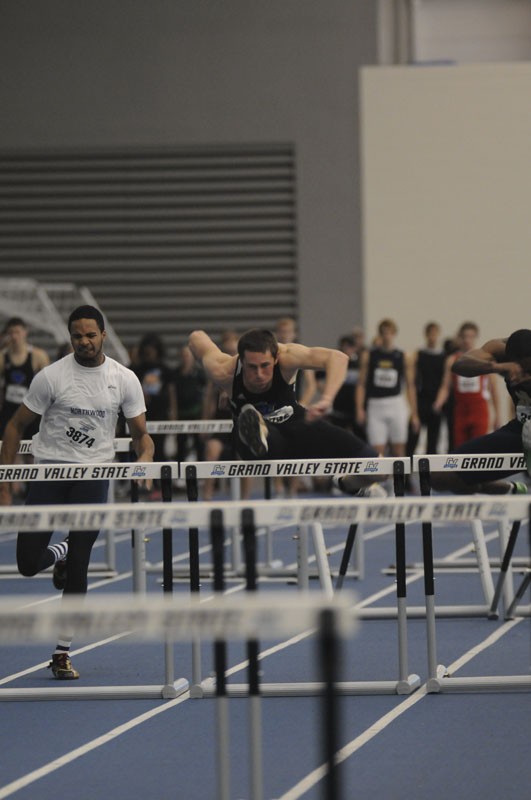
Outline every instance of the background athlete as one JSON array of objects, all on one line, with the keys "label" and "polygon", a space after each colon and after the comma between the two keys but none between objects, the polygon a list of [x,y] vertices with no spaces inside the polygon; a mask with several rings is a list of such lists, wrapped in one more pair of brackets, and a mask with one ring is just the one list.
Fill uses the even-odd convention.
[{"label": "background athlete", "polygon": [[[454,449],[454,453],[526,453],[528,474],[531,474],[531,329],[518,329],[507,338],[490,340],[479,348],[471,350],[459,356],[452,366],[453,372],[464,377],[498,374],[502,376],[514,404],[515,416],[506,424],[491,433],[470,440]],[[528,490],[524,483],[503,480],[517,471],[488,471],[445,473],[433,473],[432,484],[435,489],[464,493],[482,492],[488,494],[523,493]]]},{"label": "background athlete", "polygon": [[[6,426],[0,459],[1,464],[13,464],[23,432],[41,414],[40,430],[32,439],[32,449],[36,462],[94,463],[114,461],[114,438],[118,415],[121,409],[126,417],[137,457],[144,462],[153,460],[153,441],[146,431],[144,398],[140,382],[133,372],[102,353],[106,335],[102,313],[92,306],[80,306],[70,314],[68,325],[74,352],[40,371],[35,377],[23,402]],[[66,594],[84,594],[87,590],[87,574],[91,551],[99,531],[72,531],[65,542],[49,545],[53,531],[20,532],[17,541],[17,563],[21,574],[30,577],[54,564],[54,585]],[[107,498],[108,481],[78,481],[31,482],[25,505],[77,503],[105,503]],[[50,665],[55,678],[66,680],[79,678],[79,673],[72,666],[69,656],[72,634],[62,631]],[[10,485],[0,482],[0,505],[11,503]]]},{"label": "background athlete", "polygon": [[[241,336],[238,343],[238,354],[233,356],[223,353],[204,331],[194,331],[189,337],[189,345],[194,355],[217,386],[229,395],[234,421],[233,439],[236,452],[244,459],[268,458],[273,459],[300,458],[348,458],[377,457],[377,451],[350,432],[333,425],[324,419],[332,407],[335,395],[344,382],[349,358],[338,350],[321,347],[307,347],[298,343],[280,344],[270,330],[252,329]],[[297,372],[301,369],[322,370],[325,375],[323,390],[320,398],[306,408],[297,402],[294,389]],[[383,490],[372,479],[354,478],[342,478],[339,486],[345,491],[367,494],[383,494]],[[374,484],[363,490],[359,489],[370,482]]]}]

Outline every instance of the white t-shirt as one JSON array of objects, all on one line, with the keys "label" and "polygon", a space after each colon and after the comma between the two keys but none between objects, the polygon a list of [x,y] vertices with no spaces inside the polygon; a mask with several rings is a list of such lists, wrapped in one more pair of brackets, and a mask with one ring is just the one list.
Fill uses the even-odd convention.
[{"label": "white t-shirt", "polygon": [[141,384],[133,372],[108,356],[100,367],[83,367],[76,362],[73,353],[39,371],[33,379],[23,404],[33,412],[42,415],[39,431],[32,439],[32,452],[37,460],[93,463],[113,461],[115,455],[113,443],[118,415],[121,408],[127,420],[146,412]]}]

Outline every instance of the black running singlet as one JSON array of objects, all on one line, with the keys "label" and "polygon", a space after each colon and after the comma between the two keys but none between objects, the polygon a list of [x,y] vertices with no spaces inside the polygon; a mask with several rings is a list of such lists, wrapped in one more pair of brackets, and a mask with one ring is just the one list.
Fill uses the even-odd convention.
[{"label": "black running singlet", "polygon": [[233,416],[236,420],[244,404],[251,404],[261,413],[265,420],[274,423],[284,423],[291,419],[299,419],[304,417],[305,411],[304,407],[297,403],[295,395],[295,384],[289,384],[283,379],[278,362],[274,367],[272,385],[268,390],[262,393],[253,393],[244,386],[241,361],[238,360],[233,381],[231,400],[231,404]]},{"label": "black running singlet", "polygon": [[31,382],[35,374],[32,361],[32,351],[30,347],[26,360],[20,365],[13,364],[8,353],[4,352],[4,385],[3,402],[0,411],[0,426],[2,431],[9,420],[17,410],[20,405],[24,400]]},{"label": "black running singlet", "polygon": [[379,398],[396,396],[401,393],[404,374],[404,353],[396,349],[391,351],[387,351],[379,348],[375,348],[370,351],[366,393],[368,398]]}]

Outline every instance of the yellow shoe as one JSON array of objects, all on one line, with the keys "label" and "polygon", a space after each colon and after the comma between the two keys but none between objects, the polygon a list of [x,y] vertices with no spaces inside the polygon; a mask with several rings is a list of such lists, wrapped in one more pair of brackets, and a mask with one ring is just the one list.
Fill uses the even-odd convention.
[{"label": "yellow shoe", "polygon": [[80,676],[79,672],[73,668],[71,661],[67,653],[52,654],[52,660],[47,667],[51,669],[54,677],[59,680],[74,680],[79,678]]}]

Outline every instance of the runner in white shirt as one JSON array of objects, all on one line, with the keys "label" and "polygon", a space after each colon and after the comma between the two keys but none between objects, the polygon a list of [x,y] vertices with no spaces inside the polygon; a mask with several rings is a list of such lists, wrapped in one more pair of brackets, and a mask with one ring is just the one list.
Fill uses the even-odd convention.
[{"label": "runner in white shirt", "polygon": [[[32,439],[32,450],[37,462],[91,463],[112,461],[115,456],[113,443],[118,416],[121,409],[127,421],[138,460],[144,462],[153,460],[153,442],[146,429],[144,396],[135,373],[102,353],[106,334],[102,313],[92,306],[80,306],[71,313],[68,324],[74,352],[40,371],[34,378],[24,401],[6,426],[0,457],[1,464],[13,464],[25,429],[42,414],[39,430]],[[72,531],[65,542],[49,546],[53,532],[19,532],[17,543],[17,563],[21,574],[30,577],[54,564],[54,585],[66,594],[84,594],[87,590],[87,575],[91,551],[99,531]],[[37,482],[31,483],[25,505],[84,503],[104,503],[107,499],[108,481],[71,481]],[[54,676],[59,679],[76,679],[80,675],[72,666],[69,656],[71,638],[69,634],[60,638],[50,664]],[[11,496],[9,483],[0,483],[0,505],[10,504]]]}]

